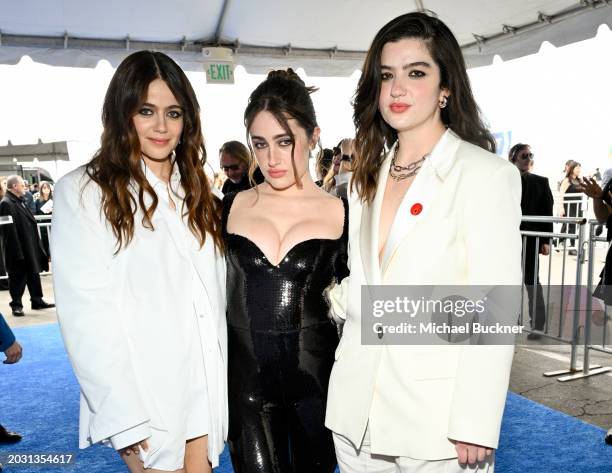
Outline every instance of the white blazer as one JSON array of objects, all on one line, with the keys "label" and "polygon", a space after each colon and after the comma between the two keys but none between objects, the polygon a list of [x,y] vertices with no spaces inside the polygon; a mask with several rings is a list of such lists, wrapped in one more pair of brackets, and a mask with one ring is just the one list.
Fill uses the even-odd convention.
[{"label": "white blazer", "polygon": [[[99,186],[89,181],[82,166],[62,178],[55,187],[52,231],[53,279],[60,327],[71,363],[81,388],[80,448],[109,439],[117,449],[150,436],[152,431],[163,432],[186,408],[180,405],[194,380],[183,360],[188,356],[186,342],[193,339],[193,331],[198,330],[205,367],[210,421],[208,436],[209,459],[215,467],[227,436],[227,339],[225,313],[225,262],[214,248],[212,237],[208,236],[201,251],[196,240],[174,215],[158,191],[160,201],[151,221],[156,231],[147,230],[141,225],[142,213],[136,212],[134,238],[128,246],[115,255],[116,240],[101,211]],[[176,183],[180,178],[176,169],[170,181]]]},{"label": "white blazer", "polygon": [[[517,169],[506,161],[461,139],[451,131],[447,130],[421,169],[400,205],[387,242],[381,268],[378,257],[378,238],[381,207],[393,150],[387,156],[380,170],[375,198],[371,205],[362,204],[354,192],[349,198],[349,256],[350,276],[330,292],[334,315],[346,318],[329,385],[326,424],[331,430],[346,437],[356,446],[360,445],[368,424],[373,453],[433,460],[457,457],[452,439],[497,448],[513,353],[513,346],[376,346],[361,344],[361,285],[521,285],[521,255],[520,218],[521,181]],[[422,204],[422,213],[414,216],[409,209],[416,203]]]}]

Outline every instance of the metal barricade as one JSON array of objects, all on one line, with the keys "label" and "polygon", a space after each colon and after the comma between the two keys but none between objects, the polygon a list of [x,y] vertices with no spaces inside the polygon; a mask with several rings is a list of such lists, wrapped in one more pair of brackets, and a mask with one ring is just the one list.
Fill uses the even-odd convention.
[{"label": "metal barricade", "polygon": [[[596,236],[596,229],[600,224],[595,220],[587,220],[581,217],[552,217],[524,216],[521,221],[528,222],[563,224],[564,233],[522,231],[523,241],[522,267],[525,272],[528,238],[533,239],[534,248],[533,273],[534,281],[525,281],[526,285],[532,284],[530,297],[531,313],[533,318],[532,323],[537,320],[538,276],[540,271],[539,250],[541,239],[555,239],[563,245],[555,251],[562,251],[559,291],[559,312],[551,314],[551,283],[553,250],[552,245],[548,257],[548,269],[546,280],[545,324],[542,330],[527,329],[525,331],[570,345],[570,367],[566,369],[543,373],[546,377],[559,376],[558,380],[564,382],[604,373],[612,370],[612,368],[590,364],[590,350],[612,354],[612,349],[607,342],[609,332],[607,324],[612,319],[604,308],[601,344],[592,342],[593,317],[593,280],[596,263],[595,246],[598,242],[606,242],[605,238]],[[563,336],[563,328],[567,326],[564,316],[566,310],[564,298],[567,291],[574,297],[571,319],[571,332]],[[566,265],[568,254],[571,249],[576,249],[576,261],[575,280],[566,280]],[[583,362],[581,367],[578,366],[578,348],[583,345]],[[524,305],[522,300],[519,321],[523,324],[524,316]],[[585,262],[589,263],[586,269],[586,287],[583,283]],[[571,225],[575,225],[575,232],[567,232]],[[577,244],[568,245],[568,241],[574,240]],[[581,331],[583,339],[581,344]]]},{"label": "metal barricade", "polygon": [[590,364],[590,356],[591,350],[609,354],[612,354],[612,348],[607,347],[608,329],[608,323],[612,318],[608,313],[608,305],[603,304],[601,343],[598,345],[592,342],[593,314],[593,298],[594,286],[593,282],[595,263],[595,256],[594,251],[596,242],[603,242],[608,243],[606,238],[600,237],[596,235],[596,228],[601,225],[597,220],[589,220],[588,262],[587,275],[587,294],[591,297],[587,297],[585,323],[585,328],[582,375],[576,375],[574,379],[603,373],[612,371],[612,367],[604,367]]},{"label": "metal barricade", "polygon": [[[52,215],[36,215],[35,218],[37,222],[37,230],[40,238],[43,239],[43,231],[47,231],[48,238],[50,238],[51,232],[51,227]],[[5,225],[13,225],[13,220],[11,216],[0,216],[0,229]],[[8,279],[8,274],[5,272],[4,274],[0,274],[0,280],[4,279]],[[53,274],[49,271],[40,273],[41,276]],[[5,256],[3,253],[0,257],[5,261]],[[0,246],[0,250],[4,251],[4,245]]]},{"label": "metal barricade", "polygon": [[[50,242],[51,234],[51,229],[52,215],[36,215],[35,218],[37,222],[37,228],[39,236],[42,242],[46,239],[44,235],[46,232],[47,246]],[[42,276],[51,274],[51,266],[49,266],[49,271],[39,273]],[[50,257],[50,254],[47,255]]]},{"label": "metal barricade", "polygon": [[[13,220],[11,216],[0,216],[0,239],[4,237],[1,234],[2,230],[3,232],[3,226],[7,225],[11,225],[13,224]],[[4,274],[0,274],[0,280],[7,279],[8,279],[8,275],[6,272],[6,268],[3,269],[5,269],[5,273]],[[3,242],[0,242],[0,251],[4,251],[4,247]],[[0,254],[0,258],[2,258],[2,261],[5,261],[5,256],[4,254]]]},{"label": "metal barricade", "polygon": [[[574,299],[574,316],[571,322],[571,332],[564,336],[565,319],[564,292],[566,285],[566,264],[568,255],[571,249],[576,249],[576,266],[575,279],[568,283],[575,287],[579,287],[582,279],[582,267],[585,259],[583,252],[585,218],[579,217],[568,217],[524,216],[521,222],[564,224],[568,229],[573,224],[575,231],[571,233],[520,231],[523,238],[522,268],[525,275],[528,249],[527,244],[530,239],[535,246],[533,253],[533,281],[524,281],[527,289],[531,312],[533,319],[531,323],[536,324],[538,315],[544,316],[544,326],[539,329],[526,328],[527,332],[570,345],[571,349],[570,365],[569,370],[557,371],[550,373],[545,373],[545,376],[555,376],[576,371],[577,361],[577,350],[579,342],[579,319],[575,316],[581,305],[580,291],[576,291]],[[541,239],[556,240],[561,246],[554,250],[551,243],[548,257],[548,268],[546,280],[546,302],[543,307],[538,307],[539,292],[543,290],[538,280],[540,269],[539,252]],[[559,309],[558,314],[550,314],[551,302],[552,257],[555,252],[559,250],[562,254],[561,277],[559,295]],[[521,292],[521,310],[518,322],[524,325],[524,292]],[[568,245],[568,240],[577,241],[577,245]],[[544,309],[544,313],[538,313]]]},{"label": "metal barricade", "polygon": [[[588,215],[589,209],[589,199],[585,194],[571,193],[566,193],[562,194],[555,191],[554,196],[554,209],[559,218],[583,218]],[[568,231],[568,227],[574,224],[560,221],[555,221],[555,232],[560,233],[577,233],[575,232]],[[570,238],[568,249],[577,250],[576,240]]]}]

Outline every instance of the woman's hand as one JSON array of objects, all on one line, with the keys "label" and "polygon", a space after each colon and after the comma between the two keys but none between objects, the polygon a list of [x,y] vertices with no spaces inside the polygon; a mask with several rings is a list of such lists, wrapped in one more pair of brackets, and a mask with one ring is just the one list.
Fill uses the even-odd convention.
[{"label": "woman's hand", "polygon": [[141,447],[145,452],[148,451],[148,444],[146,439],[142,441],[134,444],[130,446],[124,448],[120,450],[120,454],[128,456],[132,454],[138,455]]},{"label": "woman's hand", "polygon": [[456,451],[458,455],[458,462],[461,464],[473,464],[482,462],[493,454],[494,449],[470,443],[458,441],[454,441]]}]

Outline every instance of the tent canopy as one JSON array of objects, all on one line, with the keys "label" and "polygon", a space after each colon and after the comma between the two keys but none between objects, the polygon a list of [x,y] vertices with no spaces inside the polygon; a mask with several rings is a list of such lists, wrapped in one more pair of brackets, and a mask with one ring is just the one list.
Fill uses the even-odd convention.
[{"label": "tent canopy", "polygon": [[69,156],[66,141],[60,142],[42,143],[40,139],[37,144],[21,145],[14,145],[9,141],[8,146],[0,146],[0,164],[13,164],[21,162],[46,161],[69,160]]},{"label": "tent canopy", "polygon": [[4,0],[0,9],[0,64],[16,64],[25,54],[37,62],[60,66],[93,67],[104,58],[115,67],[131,50],[154,49],[167,52],[186,69],[201,71],[204,60],[228,54],[250,72],[259,73],[278,67],[302,67],[311,75],[349,75],[361,66],[366,51],[377,30],[392,18],[412,10],[431,11],[449,25],[459,40],[470,67],[490,64],[496,54],[507,60],[537,52],[544,40],[558,46],[593,37],[601,23],[612,27],[612,3],[607,0],[461,0],[389,0],[382,2],[351,0],[330,1],[326,0],[178,0],[174,1],[126,0]]}]

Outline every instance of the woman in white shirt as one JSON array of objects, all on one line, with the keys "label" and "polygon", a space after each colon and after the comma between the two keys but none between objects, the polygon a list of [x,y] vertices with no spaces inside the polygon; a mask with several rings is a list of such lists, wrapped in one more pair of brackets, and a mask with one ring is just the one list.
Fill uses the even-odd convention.
[{"label": "woman in white shirt", "polygon": [[198,102],[185,74],[167,55],[143,50],[127,57],[119,66],[109,85],[102,112],[104,129],[99,150],[89,163],[64,176],[56,185],[53,230],[54,283],[60,325],[66,348],[81,388],[80,448],[99,442],[109,443],[118,451],[131,472],[151,471],[204,472],[217,465],[227,432],[226,379],[225,268],[221,250],[219,202],[212,195],[203,167],[206,157],[200,123]]}]

